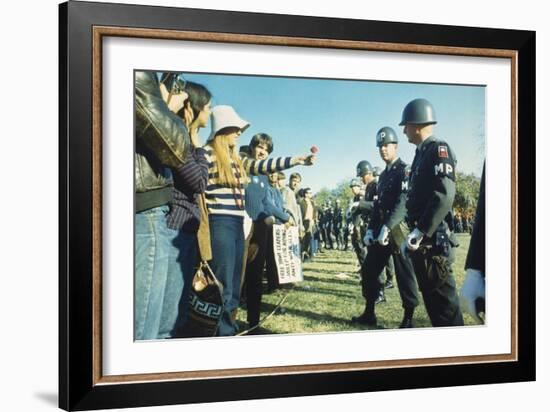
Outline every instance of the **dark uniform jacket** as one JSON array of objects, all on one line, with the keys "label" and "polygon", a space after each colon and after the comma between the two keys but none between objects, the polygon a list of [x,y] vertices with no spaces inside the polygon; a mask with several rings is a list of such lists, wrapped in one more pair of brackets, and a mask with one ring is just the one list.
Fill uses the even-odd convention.
[{"label": "dark uniform jacket", "polygon": [[325,210],[324,215],[324,222],[323,227],[326,229],[324,230],[332,231],[332,225],[334,216],[333,213],[333,209],[331,208],[329,208]]},{"label": "dark uniform jacket", "polygon": [[484,166],[480,187],[479,197],[476,211],[476,215],[473,228],[471,240],[466,260],[465,269],[477,269],[485,275],[485,168]]},{"label": "dark uniform jacket", "polygon": [[339,207],[334,207],[333,212],[333,229],[336,230],[341,228],[343,224],[343,220],[344,218],[342,209]]},{"label": "dark uniform jacket", "polygon": [[455,176],[456,159],[448,144],[431,136],[418,146],[411,168],[409,184],[409,191],[406,204],[407,212],[407,221],[411,227],[416,227],[430,238],[439,226],[450,215],[456,191]]},{"label": "dark uniform jacket", "polygon": [[365,189],[365,193],[362,200],[359,201],[359,204],[356,210],[356,213],[360,214],[364,222],[367,223],[371,216],[372,212],[374,208],[374,204],[377,197],[377,185],[376,181],[372,181]]},{"label": "dark uniform jacket", "polygon": [[[351,214],[351,220],[354,226],[359,226],[362,224],[362,220],[361,215],[357,210],[354,210]],[[354,204],[356,202],[360,202],[362,199],[362,195],[358,194],[354,196],[353,200]]]},{"label": "dark uniform jacket", "polygon": [[369,223],[369,229],[377,233],[384,224],[391,230],[404,220],[406,215],[406,199],[408,188],[408,172],[406,163],[398,158],[391,166],[389,170],[385,169],[380,175],[377,187],[377,198],[375,202],[371,219]]}]

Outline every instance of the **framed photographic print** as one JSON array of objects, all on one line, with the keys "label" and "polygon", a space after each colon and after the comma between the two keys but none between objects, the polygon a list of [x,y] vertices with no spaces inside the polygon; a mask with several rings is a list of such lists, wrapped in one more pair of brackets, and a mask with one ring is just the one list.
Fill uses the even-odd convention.
[{"label": "framed photographic print", "polygon": [[532,275],[534,211],[535,95],[535,32],[522,31],[82,2],[60,4],[60,408],[82,410],[535,380],[535,279]]}]

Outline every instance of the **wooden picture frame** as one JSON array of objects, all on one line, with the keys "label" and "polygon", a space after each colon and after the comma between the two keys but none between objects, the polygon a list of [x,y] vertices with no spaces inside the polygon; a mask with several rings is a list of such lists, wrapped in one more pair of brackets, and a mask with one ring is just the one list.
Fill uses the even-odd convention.
[{"label": "wooden picture frame", "polygon": [[[534,259],[535,195],[535,142],[535,32],[462,27],[189,9],[78,2],[60,4],[60,163],[59,342],[59,406],[67,410],[82,410],[328,394],[535,380],[535,277],[532,271]],[[102,370],[102,188],[105,177],[102,173],[102,40],[107,37],[118,37],[284,46],[499,58],[510,60],[512,69],[510,118],[501,120],[510,122],[512,148],[510,181],[512,189],[510,225],[512,229],[511,255],[511,352],[504,354],[412,360],[283,366],[109,376],[104,376]]]}]

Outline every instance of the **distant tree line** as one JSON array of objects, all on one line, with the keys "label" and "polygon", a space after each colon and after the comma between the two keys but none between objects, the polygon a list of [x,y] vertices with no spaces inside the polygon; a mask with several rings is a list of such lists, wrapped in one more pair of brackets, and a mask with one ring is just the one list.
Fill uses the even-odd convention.
[{"label": "distant tree line", "polygon": [[[478,202],[480,182],[480,178],[472,174],[466,174],[461,172],[457,172],[456,181],[456,192],[453,209],[461,214],[470,215],[475,215],[475,210]],[[353,196],[349,185],[350,179],[340,181],[334,189],[323,188],[316,193],[315,200],[317,206],[322,207],[330,200],[331,207],[334,207],[335,200],[339,198],[342,209],[346,210],[351,202]]]}]

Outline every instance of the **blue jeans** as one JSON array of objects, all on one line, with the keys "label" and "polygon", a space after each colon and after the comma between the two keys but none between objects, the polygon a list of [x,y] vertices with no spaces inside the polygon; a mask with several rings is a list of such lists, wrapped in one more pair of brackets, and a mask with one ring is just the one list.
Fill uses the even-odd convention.
[{"label": "blue jeans", "polygon": [[183,336],[184,328],[189,312],[189,292],[197,262],[197,238],[196,234],[187,233],[179,230],[176,237],[172,239],[171,246],[169,252],[168,271],[158,337],[162,338],[179,337]]},{"label": "blue jeans", "polygon": [[[186,265],[177,266],[177,261],[190,253],[195,244],[190,242],[185,243],[185,236],[182,237],[180,231],[167,228],[166,217],[170,207],[164,205],[141,212],[135,214],[135,274],[134,335],[136,340],[145,340],[169,337],[174,328],[178,313],[178,305],[182,296],[183,287],[186,282],[184,276]],[[190,258],[186,264],[192,265]]]},{"label": "blue jeans", "polygon": [[241,277],[243,266],[244,240],[243,225],[243,218],[234,216],[210,214],[209,219],[212,249],[213,255],[212,259],[209,263],[215,275],[224,287],[223,297],[224,309],[218,328],[217,336],[233,336],[239,331],[231,313],[237,309],[240,298]]}]

